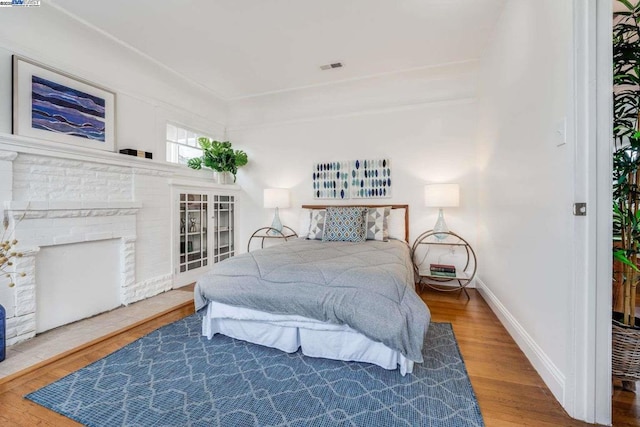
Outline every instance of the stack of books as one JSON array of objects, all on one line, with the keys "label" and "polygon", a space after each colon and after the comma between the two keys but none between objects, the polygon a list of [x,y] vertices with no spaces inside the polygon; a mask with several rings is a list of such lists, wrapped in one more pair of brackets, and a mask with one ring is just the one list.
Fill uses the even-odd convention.
[{"label": "stack of books", "polygon": [[435,276],[452,277],[456,277],[456,269],[454,265],[440,264],[430,264],[430,271],[431,275]]}]

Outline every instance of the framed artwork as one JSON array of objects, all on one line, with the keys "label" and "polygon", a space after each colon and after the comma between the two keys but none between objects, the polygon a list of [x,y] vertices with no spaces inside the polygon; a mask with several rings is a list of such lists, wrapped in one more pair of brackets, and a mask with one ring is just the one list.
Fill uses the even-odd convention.
[{"label": "framed artwork", "polygon": [[349,161],[333,161],[335,162],[317,163],[313,165],[313,186],[314,198],[319,199],[349,199]]},{"label": "framed artwork", "polygon": [[13,55],[13,134],[108,151],[115,151],[115,94],[104,88],[21,57]]},{"label": "framed artwork", "polygon": [[349,161],[336,161],[314,164],[312,177],[313,189],[313,198],[318,199],[378,198],[391,197],[391,168],[389,159],[361,159]]},{"label": "framed artwork", "polygon": [[351,184],[350,186],[352,198],[380,198],[391,197],[391,171],[389,159],[360,159],[351,161],[350,166]]}]

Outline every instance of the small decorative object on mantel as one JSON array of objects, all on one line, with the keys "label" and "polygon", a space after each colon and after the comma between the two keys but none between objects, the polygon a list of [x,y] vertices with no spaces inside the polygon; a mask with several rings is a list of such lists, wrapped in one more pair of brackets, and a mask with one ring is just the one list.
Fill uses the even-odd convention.
[{"label": "small decorative object on mantel", "polygon": [[337,161],[313,164],[313,184],[314,198],[319,199],[379,198],[391,197],[391,172],[389,159],[379,159],[375,160],[365,160]]},{"label": "small decorative object on mantel", "polygon": [[243,150],[233,150],[231,143],[227,141],[223,142],[217,141],[213,141],[205,137],[201,137],[197,139],[203,151],[202,157],[193,158],[188,161],[188,166],[193,169],[200,169],[204,166],[209,168],[218,173],[219,179],[219,183],[228,184],[222,177],[230,173],[233,177],[233,183],[236,183],[236,176],[238,168],[248,163],[248,156]]},{"label": "small decorative object on mantel", "polygon": [[152,154],[153,153],[140,150],[130,149],[122,149],[118,151],[122,154],[124,154],[143,158],[152,159]]},{"label": "small decorative object on mantel", "polygon": [[89,82],[22,57],[13,55],[13,134],[101,150],[114,151],[115,143],[115,93]]}]

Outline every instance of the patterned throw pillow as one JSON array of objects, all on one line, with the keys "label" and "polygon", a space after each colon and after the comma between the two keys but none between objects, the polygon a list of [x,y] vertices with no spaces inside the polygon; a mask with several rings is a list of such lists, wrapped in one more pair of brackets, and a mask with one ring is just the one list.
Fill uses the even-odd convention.
[{"label": "patterned throw pillow", "polygon": [[360,242],[366,239],[365,219],[368,211],[367,207],[328,207],[322,241],[339,241]]},{"label": "patterned throw pillow", "polygon": [[310,212],[310,225],[308,234],[306,239],[313,239],[322,240],[325,223],[326,211],[325,209],[312,209]]},{"label": "patterned throw pillow", "polygon": [[386,207],[368,208],[366,227],[366,239],[371,240],[388,241],[389,236],[388,227],[388,218],[392,207],[388,206]]}]

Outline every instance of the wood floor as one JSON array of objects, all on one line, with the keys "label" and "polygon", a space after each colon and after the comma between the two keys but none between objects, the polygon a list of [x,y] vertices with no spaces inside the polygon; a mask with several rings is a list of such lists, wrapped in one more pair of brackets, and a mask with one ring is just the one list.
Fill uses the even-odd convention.
[{"label": "wood floor", "polygon": [[426,289],[420,294],[431,310],[433,322],[451,322],[487,427],[498,426],[555,426],[586,426],[591,425],[571,419],[553,396],[540,377],[488,306],[475,290],[469,290],[470,300],[456,292],[438,292]]},{"label": "wood floor", "polygon": [[[483,300],[474,290],[470,290],[471,301],[456,292],[445,293],[426,290],[420,294],[431,310],[434,322],[451,322],[487,426],[584,426],[589,425],[570,419],[556,401],[533,368]],[[22,396],[88,364],[106,355],[163,325],[183,317],[193,312],[193,304],[185,304],[150,321],[135,325],[125,332],[118,333],[70,352],[60,359],[41,364],[0,381],[0,426],[69,426],[78,424],[64,417],[26,400]],[[634,425],[638,407],[635,401],[635,395],[617,390],[618,396],[614,408],[616,425]]]}]

